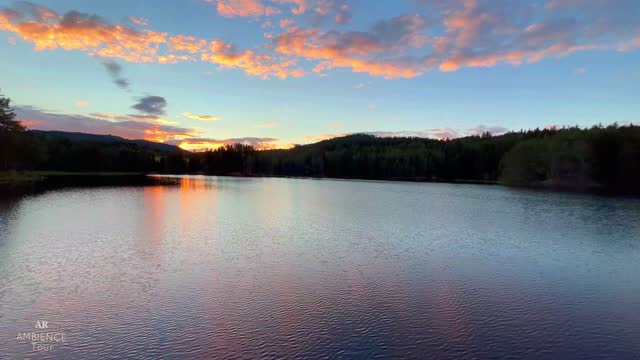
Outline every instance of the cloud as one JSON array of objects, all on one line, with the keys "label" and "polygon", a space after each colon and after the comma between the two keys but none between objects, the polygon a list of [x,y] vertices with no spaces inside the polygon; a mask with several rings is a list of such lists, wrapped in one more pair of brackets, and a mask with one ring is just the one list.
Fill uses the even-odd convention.
[{"label": "cloud", "polygon": [[120,65],[111,59],[106,59],[102,61],[103,65],[112,79],[113,83],[120,88],[126,90],[129,88],[129,81],[121,77],[122,69]]},{"label": "cloud", "polygon": [[73,104],[77,107],[86,107],[90,105],[91,103],[88,101],[78,101]]},{"label": "cloud", "polygon": [[[446,72],[475,67],[512,66],[535,63],[546,59],[564,57],[580,51],[630,51],[640,47],[640,3],[636,0],[616,0],[614,4],[605,0],[551,0],[529,1],[497,0],[413,0],[422,5],[419,13],[405,14],[378,21],[363,30],[339,31],[326,28],[348,22],[351,16],[347,2],[331,0],[207,0],[215,5],[222,16],[279,16],[288,10],[296,17],[295,26],[287,26],[281,34],[272,34],[270,42],[257,49],[245,50],[223,40],[200,38],[184,34],[170,34],[145,28],[129,18],[126,24],[112,24],[99,16],[72,11],[60,14],[39,5],[23,2],[10,8],[0,8],[0,29],[25,42],[33,43],[36,51],[54,50],[81,51],[93,56],[135,63],[172,64],[182,62],[204,62],[213,64],[218,70],[239,69],[249,75],[266,79],[300,77],[310,72],[324,74],[330,70],[339,68],[389,79],[416,77],[435,69]],[[274,17],[269,27],[278,21]]]},{"label": "cloud", "polygon": [[183,112],[182,115],[188,118],[201,121],[217,121],[221,120],[220,118],[212,115],[196,115],[189,112]]},{"label": "cloud", "polygon": [[514,65],[538,62],[546,58],[567,56],[577,51],[615,49],[616,38],[627,37],[640,33],[640,27],[635,19],[640,15],[640,3],[634,0],[619,0],[614,7],[608,2],[600,0],[550,0],[543,9],[528,2],[521,2],[464,0],[461,7],[450,9],[444,13],[444,21],[447,31],[440,45],[440,70],[445,71],[455,71],[462,67],[490,67],[504,63]]},{"label": "cloud", "polygon": [[341,25],[346,24],[351,22],[351,14],[348,12],[346,11],[338,13],[335,17],[335,23]]},{"label": "cloud", "polygon": [[127,120],[142,121],[152,123],[162,124],[169,125],[176,125],[179,123],[175,121],[167,120],[163,119],[155,115],[150,115],[128,114],[113,114],[100,112],[90,113],[91,116],[103,119],[118,120]]},{"label": "cloud", "polygon": [[112,25],[99,16],[86,14],[71,10],[62,16],[49,9],[38,5],[22,2],[29,5],[26,9],[21,6],[13,9],[4,8],[0,10],[0,30],[13,32],[25,41],[34,43],[36,51],[40,51],[57,49],[70,50],[83,50],[93,55],[108,58],[119,58],[126,61],[135,62],[152,62],[158,53],[157,45],[166,42],[166,34],[153,32],[148,30],[138,31],[124,25]]},{"label": "cloud", "polygon": [[288,19],[287,18],[280,20],[279,24],[281,28],[285,29],[290,27],[294,25],[294,21],[292,19]]},{"label": "cloud", "polygon": [[273,5],[293,5],[291,12],[295,15],[302,15],[307,9],[307,0],[204,0],[207,2],[216,4],[216,8],[219,14],[225,17],[252,17],[257,18],[263,16],[272,16],[281,14],[283,12]]},{"label": "cloud", "polygon": [[141,26],[148,26],[148,20],[147,20],[143,18],[139,18],[133,17],[132,16],[128,18],[133,24]]},{"label": "cloud", "polygon": [[293,6],[291,10],[292,14],[297,15],[301,15],[305,13],[307,11],[308,7],[308,1],[306,0],[270,0],[274,3],[284,5],[291,5]]},{"label": "cloud", "polygon": [[302,57],[309,60],[317,60],[321,62],[314,67],[314,72],[320,72],[334,68],[350,68],[355,72],[361,72],[376,76],[382,76],[386,78],[411,78],[419,75],[428,68],[421,59],[404,55],[408,49],[422,47],[427,40],[422,33],[426,24],[424,17],[416,14],[395,17],[391,19],[377,22],[366,32],[340,32],[336,31],[324,32],[317,29],[306,29],[296,28],[280,35],[274,39],[274,50],[285,55]]},{"label": "cloud", "polygon": [[160,142],[195,136],[199,135],[198,130],[169,125],[132,120],[128,117],[124,116],[121,121],[116,121],[90,116],[56,113],[29,106],[20,106],[16,108],[17,118],[33,129],[89,133],[94,134],[114,135],[129,139],[143,139]]},{"label": "cloud", "polygon": [[217,10],[219,14],[226,17],[245,16],[258,17],[264,15],[265,11],[265,7],[261,0],[205,0],[208,2],[217,2]]},{"label": "cloud", "polygon": [[[625,51],[640,47],[640,24],[636,21],[640,14],[640,3],[635,0],[619,0],[614,7],[605,0],[558,0],[549,2],[547,6],[541,7],[531,2],[503,0],[460,0],[452,1],[430,0],[417,0],[429,8],[424,15],[416,14],[403,15],[376,23],[366,31],[339,32],[334,30],[326,31],[316,28],[299,28],[279,35],[274,41],[274,49],[281,53],[319,62],[313,70],[319,72],[334,68],[347,68],[353,71],[388,78],[411,78],[435,68],[445,72],[455,71],[465,67],[492,67],[502,64],[517,65],[534,63],[552,57],[564,57],[579,51],[600,50]],[[318,7],[320,14],[329,11]]]},{"label": "cloud", "polygon": [[141,98],[138,103],[134,104],[132,108],[144,114],[148,115],[157,116],[161,116],[166,115],[165,108],[167,106],[167,102],[164,97],[156,96],[146,96],[148,97]]},{"label": "cloud", "polygon": [[[272,77],[284,79],[290,77],[300,77],[305,72],[297,66],[296,59],[284,59],[265,53],[259,53],[252,50],[237,50],[234,45],[218,39],[211,40],[182,35],[170,36],[166,33],[146,29],[137,30],[123,24],[112,25],[100,16],[71,11],[61,15],[47,8],[29,3],[22,2],[12,8],[0,8],[0,31],[12,32],[24,41],[33,43],[36,51],[55,50],[82,51],[92,56],[111,59],[118,59],[128,62],[169,64],[190,61],[201,61],[217,65],[219,69],[240,69],[249,75],[261,77],[265,79]],[[126,84],[122,81],[118,81],[119,87]]]}]

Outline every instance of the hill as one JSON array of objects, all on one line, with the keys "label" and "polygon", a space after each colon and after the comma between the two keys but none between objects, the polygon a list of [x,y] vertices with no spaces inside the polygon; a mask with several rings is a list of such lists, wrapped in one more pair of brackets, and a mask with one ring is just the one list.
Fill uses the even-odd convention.
[{"label": "hill", "polygon": [[73,142],[87,142],[113,144],[117,143],[136,144],[142,147],[159,151],[176,153],[184,150],[176,146],[167,144],[153,142],[145,140],[131,140],[116,136],[110,135],[103,135],[72,132],[34,130],[28,130],[32,134],[52,139],[66,139]]}]

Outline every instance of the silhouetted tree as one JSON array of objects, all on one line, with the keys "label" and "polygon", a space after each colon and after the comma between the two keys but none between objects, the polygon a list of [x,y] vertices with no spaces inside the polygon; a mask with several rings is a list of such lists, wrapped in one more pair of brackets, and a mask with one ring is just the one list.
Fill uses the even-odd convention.
[{"label": "silhouetted tree", "polygon": [[24,126],[19,121],[15,119],[16,117],[15,113],[13,109],[10,105],[11,101],[10,99],[5,97],[0,94],[0,134],[10,134],[21,133],[26,130]]},{"label": "silhouetted tree", "polygon": [[13,163],[21,156],[25,155],[20,149],[25,142],[23,136],[26,129],[16,118],[15,113],[10,104],[11,100],[5,97],[0,94],[0,170],[4,170],[15,167]]}]

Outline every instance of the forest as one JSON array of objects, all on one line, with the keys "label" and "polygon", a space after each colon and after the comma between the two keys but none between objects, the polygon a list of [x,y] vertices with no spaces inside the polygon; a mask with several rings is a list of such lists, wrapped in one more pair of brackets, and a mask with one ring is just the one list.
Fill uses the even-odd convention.
[{"label": "forest", "polygon": [[307,145],[298,145],[291,149],[258,151],[249,145],[236,144],[200,152],[190,152],[171,146],[143,141],[133,141],[115,137],[30,131],[24,128],[15,118],[7,98],[0,98],[0,171],[126,172],[247,176],[307,177],[384,180],[487,183],[499,183],[505,185],[579,191],[594,191],[619,194],[640,195],[640,127],[632,125],[594,126],[588,129],[576,127],[522,131],[496,136],[489,134],[446,140],[401,137],[383,138],[365,134],[356,134]]},{"label": "forest", "polygon": [[295,147],[289,150],[256,151],[246,146],[230,146],[203,153],[199,160],[204,173],[217,175],[232,174],[241,175],[319,177],[384,180],[493,183],[506,185],[580,191],[595,191],[624,194],[639,194],[640,176],[640,127],[615,125],[595,126],[589,129],[571,128],[535,130],[510,133],[498,136],[487,134],[448,140],[416,138],[380,138],[370,135],[358,134]]}]

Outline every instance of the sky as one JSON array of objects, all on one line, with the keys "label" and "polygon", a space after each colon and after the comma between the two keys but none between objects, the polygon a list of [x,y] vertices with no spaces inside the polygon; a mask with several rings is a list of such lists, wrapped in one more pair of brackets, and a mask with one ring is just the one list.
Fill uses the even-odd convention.
[{"label": "sky", "polygon": [[169,143],[194,151],[237,142],[253,145],[260,149],[285,148],[354,133],[369,133],[381,136],[409,136],[451,138],[490,132],[494,134],[545,127],[640,122],[640,0],[166,0],[61,0],[18,2],[0,0],[0,92],[12,99],[18,116],[29,128],[106,134]]}]

